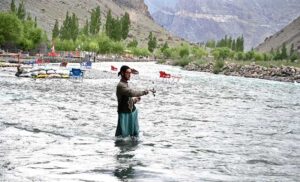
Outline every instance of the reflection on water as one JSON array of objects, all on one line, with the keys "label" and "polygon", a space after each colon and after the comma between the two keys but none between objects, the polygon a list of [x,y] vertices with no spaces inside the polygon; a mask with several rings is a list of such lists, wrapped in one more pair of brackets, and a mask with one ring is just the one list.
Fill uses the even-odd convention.
[{"label": "reflection on water", "polygon": [[137,163],[135,160],[133,164],[134,155],[133,153],[138,146],[138,141],[124,140],[117,140],[114,145],[120,149],[120,151],[116,156],[119,165],[117,165],[113,175],[122,180],[127,179],[134,179],[135,177],[135,170],[134,168]]},{"label": "reflection on water", "polygon": [[[26,182],[37,181],[176,181],[298,181],[300,161],[299,145],[300,133],[300,84],[276,82],[184,71],[176,67],[157,65],[153,63],[127,63],[132,67],[138,69],[141,74],[132,78],[131,85],[137,88],[154,88],[158,91],[155,96],[148,94],[137,106],[139,110],[140,139],[137,143],[127,140],[115,140],[114,136],[117,122],[115,87],[119,81],[115,72],[110,72],[110,65],[119,67],[124,63],[99,63],[94,65],[92,70],[86,72],[86,76],[82,83],[69,80],[16,78],[10,69],[0,70],[0,181]],[[160,70],[183,77],[180,81],[173,82],[158,78]]]}]

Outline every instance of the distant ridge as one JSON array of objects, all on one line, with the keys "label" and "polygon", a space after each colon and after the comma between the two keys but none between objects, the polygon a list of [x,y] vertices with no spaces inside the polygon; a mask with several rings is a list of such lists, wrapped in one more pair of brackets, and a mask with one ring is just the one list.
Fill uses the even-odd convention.
[{"label": "distant ridge", "polygon": [[267,37],[273,34],[283,28],[300,15],[300,0],[144,0],[149,7],[149,10],[155,21],[174,34],[193,42],[205,42],[212,39],[219,40],[225,37],[225,35],[235,38],[242,35],[245,40],[245,49],[249,50],[256,47]]},{"label": "distant ridge", "polygon": [[291,22],[291,23],[281,30],[273,35],[266,38],[263,43],[259,44],[256,48],[257,51],[262,52],[269,52],[273,49],[275,52],[278,48],[279,50],[285,42],[288,52],[290,49],[292,44],[294,44],[294,50],[298,50],[296,51],[300,52],[300,15],[298,18]]}]

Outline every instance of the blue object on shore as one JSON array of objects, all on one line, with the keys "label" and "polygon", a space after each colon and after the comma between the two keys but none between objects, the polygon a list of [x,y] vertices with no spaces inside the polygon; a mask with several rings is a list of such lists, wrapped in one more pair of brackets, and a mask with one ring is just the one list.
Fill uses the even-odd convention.
[{"label": "blue object on shore", "polygon": [[84,74],[83,70],[82,70],[78,68],[72,68],[70,72],[70,78],[77,79],[83,79]]},{"label": "blue object on shore", "polygon": [[80,64],[82,68],[87,69],[91,69],[92,67],[92,62],[90,61],[85,61],[87,62],[83,62]]}]

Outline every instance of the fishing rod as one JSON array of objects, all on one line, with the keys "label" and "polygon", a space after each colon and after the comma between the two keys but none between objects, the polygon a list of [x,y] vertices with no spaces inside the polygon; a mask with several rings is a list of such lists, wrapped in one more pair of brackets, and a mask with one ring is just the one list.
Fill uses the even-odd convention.
[{"label": "fishing rod", "polygon": [[155,95],[156,91],[154,88],[147,90],[152,93],[155,98]]},{"label": "fishing rod", "polygon": [[[139,74],[139,71],[133,68],[131,68],[132,74],[137,75]],[[152,89],[148,89],[148,91],[152,93],[155,98],[156,89],[155,91],[154,87]],[[154,81],[151,83],[154,85]]]}]

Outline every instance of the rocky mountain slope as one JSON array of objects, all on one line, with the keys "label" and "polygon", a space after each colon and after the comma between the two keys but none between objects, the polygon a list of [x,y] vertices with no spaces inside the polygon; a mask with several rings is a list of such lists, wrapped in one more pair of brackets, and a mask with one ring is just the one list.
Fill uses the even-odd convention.
[{"label": "rocky mountain slope", "polygon": [[[26,11],[33,17],[37,17],[38,25],[42,27],[47,32],[50,38],[56,18],[61,25],[65,17],[67,10],[70,13],[74,13],[78,16],[80,25],[83,26],[86,19],[90,19],[90,11],[99,5],[101,10],[102,26],[104,23],[104,19],[109,9],[111,9],[113,16],[119,16],[124,15],[125,11],[129,13],[132,22],[132,26],[129,34],[131,38],[136,38],[142,45],[146,45],[148,36],[150,31],[154,32],[154,33],[159,41],[159,44],[163,44],[166,39],[171,44],[176,44],[182,40],[173,36],[167,31],[163,28],[154,22],[149,13],[148,8],[145,4],[143,0],[91,0],[87,1],[75,0],[38,0],[40,1],[32,0],[26,0],[25,5]],[[0,11],[8,11],[10,7],[11,0],[1,0],[0,7]],[[17,7],[20,1],[21,0],[15,0]]]},{"label": "rocky mountain slope", "polygon": [[175,34],[195,42],[204,42],[211,39],[219,40],[220,39],[227,35],[235,37],[243,35],[245,39],[245,47],[248,49],[255,47],[267,37],[273,34],[288,24],[293,20],[300,15],[300,5],[299,0],[234,0],[175,0],[171,2],[170,0],[145,0],[146,4],[149,6],[150,12],[154,19],[158,23]]},{"label": "rocky mountain slope", "polygon": [[262,43],[255,49],[261,52],[269,52],[273,49],[275,51],[279,48],[281,48],[284,42],[286,44],[287,50],[290,50],[291,45],[294,44],[294,49],[300,52],[300,16],[287,26],[273,35],[266,38],[263,43]]}]

